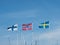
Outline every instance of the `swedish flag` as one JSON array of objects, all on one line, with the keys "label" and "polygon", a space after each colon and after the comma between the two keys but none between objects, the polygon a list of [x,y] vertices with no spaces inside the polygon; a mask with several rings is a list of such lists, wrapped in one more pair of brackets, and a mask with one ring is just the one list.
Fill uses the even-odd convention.
[{"label": "swedish flag", "polygon": [[48,28],[49,28],[49,21],[47,21],[43,23],[40,23],[39,28],[45,28],[43,29]]}]

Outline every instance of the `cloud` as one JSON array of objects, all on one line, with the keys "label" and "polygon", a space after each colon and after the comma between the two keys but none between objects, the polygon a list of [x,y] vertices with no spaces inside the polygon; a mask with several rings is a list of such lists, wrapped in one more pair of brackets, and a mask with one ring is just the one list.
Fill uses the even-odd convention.
[{"label": "cloud", "polygon": [[[20,36],[18,37],[18,43],[19,43],[19,45],[21,44],[21,45],[23,45],[23,41],[26,40],[28,44],[29,43],[29,45],[30,45],[32,39],[29,39],[32,38],[32,36],[33,36],[33,39],[34,41],[33,41],[33,44],[37,38],[37,40],[40,40],[38,41],[38,44],[44,45],[44,44],[46,45],[47,43],[49,45],[53,44],[54,45],[56,44],[56,40],[59,40],[60,39],[60,28],[59,29],[55,29],[55,31],[52,32],[46,32],[41,34],[40,33],[34,33],[34,36],[31,33],[28,34],[27,33],[25,33],[24,34],[22,33],[21,37]],[[17,44],[17,38],[14,35],[15,39],[11,39],[11,42],[12,44]],[[2,36],[3,38],[6,38],[9,37],[9,35]],[[20,38],[22,38],[20,39]],[[28,41],[28,40],[30,40]],[[43,43],[45,43],[43,44]],[[49,40],[49,41],[48,41]],[[29,41],[30,41],[30,42]]]},{"label": "cloud", "polygon": [[53,39],[59,39],[60,37],[60,29],[56,29],[56,31],[52,32],[44,33],[40,35],[39,34],[39,39],[50,39],[48,40]]}]

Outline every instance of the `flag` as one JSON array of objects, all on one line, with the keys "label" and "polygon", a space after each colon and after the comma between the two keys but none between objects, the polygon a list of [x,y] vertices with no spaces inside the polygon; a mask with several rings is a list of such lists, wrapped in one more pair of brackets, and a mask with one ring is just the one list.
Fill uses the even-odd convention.
[{"label": "flag", "polygon": [[45,21],[47,22],[40,23],[39,28],[45,28],[43,29],[48,28],[49,28],[49,21]]},{"label": "flag", "polygon": [[30,24],[23,24],[22,26],[22,30],[32,30],[32,23],[28,23]]},{"label": "flag", "polygon": [[7,28],[9,32],[10,31],[17,31],[18,29],[18,24],[14,24],[16,25],[13,25]]}]

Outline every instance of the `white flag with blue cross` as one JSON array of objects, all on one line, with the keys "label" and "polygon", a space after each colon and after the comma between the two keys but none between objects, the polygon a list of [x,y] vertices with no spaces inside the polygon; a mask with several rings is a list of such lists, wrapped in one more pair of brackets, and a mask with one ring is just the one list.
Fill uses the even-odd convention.
[{"label": "white flag with blue cross", "polygon": [[18,31],[18,24],[14,24],[16,25],[13,25],[7,28],[9,32],[10,31]]}]

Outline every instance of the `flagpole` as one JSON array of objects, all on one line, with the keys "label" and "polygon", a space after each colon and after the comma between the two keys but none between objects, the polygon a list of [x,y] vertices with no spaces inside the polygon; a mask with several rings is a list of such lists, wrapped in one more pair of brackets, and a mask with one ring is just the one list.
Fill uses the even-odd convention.
[{"label": "flagpole", "polygon": [[57,45],[58,45],[58,39],[56,44]]},{"label": "flagpole", "polygon": [[8,39],[9,45],[11,45],[10,38],[9,36]]},{"label": "flagpole", "polygon": [[32,43],[30,44],[32,45]]},{"label": "flagpole", "polygon": [[[33,22],[32,25],[32,43],[33,41],[33,36],[34,38],[33,31]],[[31,43],[31,45],[32,45],[32,44]]]},{"label": "flagpole", "polygon": [[17,33],[17,45],[18,45],[18,31]]},{"label": "flagpole", "polygon": [[[20,40],[21,42],[22,33],[20,30]],[[19,44],[21,45],[21,43]]]},{"label": "flagpole", "polygon": [[17,36],[17,45],[18,45],[18,24],[16,24],[17,28],[16,30]]},{"label": "flagpole", "polygon": [[[7,37],[9,45],[11,45],[10,35]],[[8,32],[9,32],[9,31],[8,30]]]},{"label": "flagpole", "polygon": [[32,44],[33,40],[32,39],[31,45],[34,45]]},{"label": "flagpole", "polygon": [[27,45],[27,43],[24,39],[24,45]]},{"label": "flagpole", "polygon": [[37,45],[37,40],[35,40],[35,45]]}]

